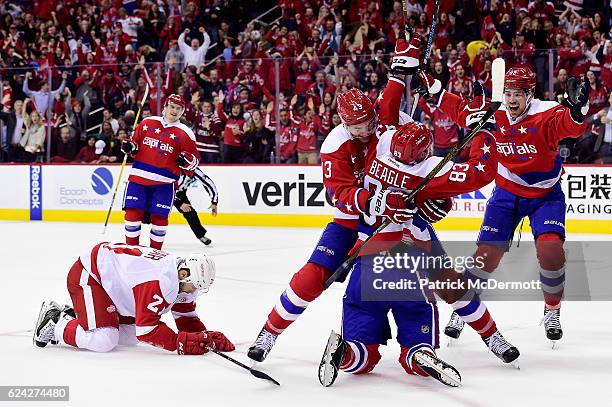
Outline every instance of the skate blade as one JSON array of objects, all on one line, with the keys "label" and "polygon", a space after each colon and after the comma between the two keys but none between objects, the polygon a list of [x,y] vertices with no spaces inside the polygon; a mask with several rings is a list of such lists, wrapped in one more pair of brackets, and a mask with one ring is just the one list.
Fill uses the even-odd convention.
[{"label": "skate blade", "polygon": [[319,380],[322,385],[326,387],[331,386],[334,382],[337,375],[337,371],[331,363],[332,355],[338,348],[339,344],[338,337],[334,330],[332,330],[327,342],[321,362],[319,368]]},{"label": "skate blade", "polygon": [[520,363],[519,365],[518,359],[515,360],[509,363],[512,366],[518,370],[522,370],[520,368]]},{"label": "skate blade", "polygon": [[550,340],[551,344],[551,348],[552,350],[556,350],[557,348],[557,342],[559,341],[555,340]]},{"label": "skate blade", "polygon": [[[425,355],[421,352],[416,352],[414,356],[418,364],[433,378],[450,387],[458,387],[462,386],[460,373],[451,366],[438,358],[438,364],[433,356]],[[438,373],[436,375],[431,373],[430,369]],[[442,367],[438,366],[442,364]]]},{"label": "skate blade", "polygon": [[48,305],[47,301],[43,301],[39,312],[39,315],[34,326],[32,340],[33,338],[33,344],[40,347],[45,347],[47,343],[36,341],[37,335],[37,329],[40,324],[42,321],[48,309]]}]

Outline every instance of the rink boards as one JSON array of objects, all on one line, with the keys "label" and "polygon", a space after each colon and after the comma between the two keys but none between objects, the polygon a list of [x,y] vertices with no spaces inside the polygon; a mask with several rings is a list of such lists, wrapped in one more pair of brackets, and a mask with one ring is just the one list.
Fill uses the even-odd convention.
[{"label": "rink boards", "polygon": [[[324,190],[320,167],[295,165],[237,166],[214,165],[201,167],[204,172],[213,179],[219,190],[219,214],[215,219],[208,213],[209,197],[201,186],[189,190],[188,196],[206,224],[252,226],[317,227],[329,222],[333,210]],[[120,170],[120,165],[99,166],[95,165],[0,165],[0,219],[88,222],[104,222]],[[567,201],[567,231],[571,233],[612,233],[612,166],[566,166],[562,182]],[[491,184],[478,191],[456,197],[453,210],[446,219],[435,227],[441,230],[479,230],[487,199],[493,188]],[[121,208],[129,167],[127,167],[120,183],[110,222],[121,222],[123,218]],[[184,223],[182,216],[174,210],[170,223]],[[528,220],[523,229],[528,230]]]}]

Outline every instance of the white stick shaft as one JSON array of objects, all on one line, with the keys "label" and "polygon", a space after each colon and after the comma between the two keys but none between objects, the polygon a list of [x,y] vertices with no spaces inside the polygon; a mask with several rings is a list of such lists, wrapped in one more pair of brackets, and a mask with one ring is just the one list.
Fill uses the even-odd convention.
[{"label": "white stick shaft", "polygon": [[492,64],[492,102],[502,102],[503,100],[504,87],[505,69],[505,61],[501,58],[496,58]]}]

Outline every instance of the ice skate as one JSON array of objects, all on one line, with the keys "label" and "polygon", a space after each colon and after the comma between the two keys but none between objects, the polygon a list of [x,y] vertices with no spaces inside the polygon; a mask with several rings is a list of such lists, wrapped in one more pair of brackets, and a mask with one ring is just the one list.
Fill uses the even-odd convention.
[{"label": "ice skate", "polygon": [[444,330],[445,335],[453,339],[458,339],[465,325],[465,323],[459,315],[455,312],[453,312],[449,321]]},{"label": "ice skate", "polygon": [[563,331],[561,327],[560,320],[560,309],[547,309],[545,306],[544,312],[544,316],[541,321],[540,325],[544,324],[546,336],[550,341],[551,339],[553,349],[555,348],[556,342],[561,339],[563,335]]},{"label": "ice skate", "polygon": [[442,360],[432,353],[421,350],[417,350],[413,356],[413,363],[415,363],[431,377],[448,386],[453,387],[457,387],[461,386],[461,375],[454,367]]},{"label": "ice skate", "polygon": [[248,351],[247,356],[251,359],[257,362],[263,362],[273,347],[275,343],[276,339],[278,335],[272,333],[265,329],[265,326],[260,332],[254,343],[251,346]]},{"label": "ice skate", "polygon": [[336,380],[340,367],[340,365],[343,359],[347,345],[340,335],[336,333],[332,330],[325,349],[319,366],[318,377],[321,384],[326,387],[331,386]]},{"label": "ice skate", "polygon": [[33,343],[40,347],[45,347],[48,343],[57,344],[54,331],[55,327],[61,316],[64,307],[53,301],[48,302],[43,302],[39,314],[34,330],[33,337]]},{"label": "ice skate", "polygon": [[[515,361],[520,355],[520,353],[517,348],[511,345],[503,336],[497,329],[492,335],[486,338],[482,338],[485,343],[491,352],[492,352],[505,363],[510,363]],[[518,365],[515,366],[518,368]]]}]

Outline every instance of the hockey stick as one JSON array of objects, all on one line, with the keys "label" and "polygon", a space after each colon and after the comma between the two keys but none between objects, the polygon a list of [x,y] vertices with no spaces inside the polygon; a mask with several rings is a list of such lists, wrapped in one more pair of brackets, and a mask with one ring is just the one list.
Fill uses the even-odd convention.
[{"label": "hockey stick", "polygon": [[[425,70],[429,62],[433,41],[436,31],[437,25],[437,21],[439,17],[440,5],[440,0],[435,1],[434,11],[426,45],[423,55],[423,60],[422,65]],[[419,100],[420,96],[420,92],[416,91],[413,99],[413,103],[411,109],[410,115],[414,120],[414,116]]]},{"label": "hockey stick", "polygon": [[254,376],[260,379],[268,380],[277,385],[280,386],[280,383],[278,382],[270,376],[265,373],[255,369],[251,368],[235,359],[217,350],[210,347],[207,347],[208,350],[239,366],[240,367],[247,370]]},{"label": "hockey stick", "polygon": [[[493,63],[492,80],[493,86],[492,99],[487,110],[478,122],[474,126],[468,135],[449,152],[426,176],[416,188],[407,195],[406,200],[409,203],[438,173],[449,162],[469,143],[484,126],[487,122],[495,113],[501,105],[503,96],[505,69],[505,61],[501,58],[496,58]],[[360,250],[375,236],[389,225],[391,221],[385,220],[372,234],[365,239],[359,249],[355,250],[353,254],[343,262],[325,282],[323,287],[327,288],[341,276],[348,271],[359,254]]]},{"label": "hockey stick", "polygon": [[[114,191],[112,196],[111,201],[106,217],[104,225],[103,234],[105,234],[111,213],[112,209],[116,196],[122,177],[126,165],[128,154],[124,154],[124,156],[121,167],[120,171]],[[149,93],[149,87],[147,83],[145,86],[145,91],[140,103],[134,122],[132,131],[134,132],[137,126],[139,117],[143,106],[145,103]]]}]

